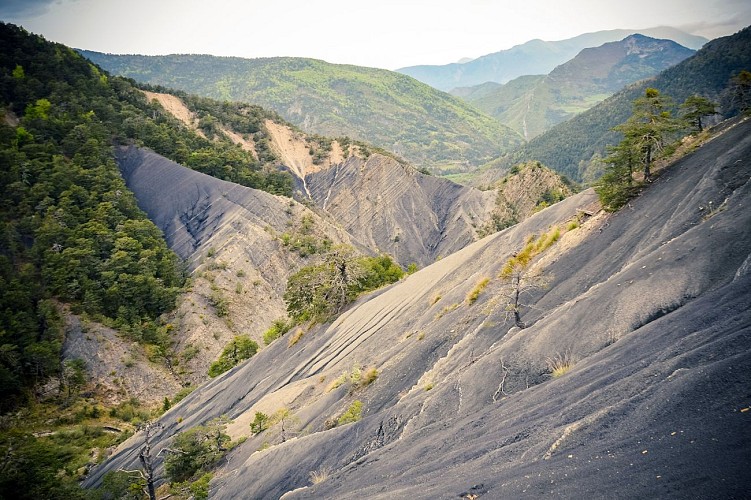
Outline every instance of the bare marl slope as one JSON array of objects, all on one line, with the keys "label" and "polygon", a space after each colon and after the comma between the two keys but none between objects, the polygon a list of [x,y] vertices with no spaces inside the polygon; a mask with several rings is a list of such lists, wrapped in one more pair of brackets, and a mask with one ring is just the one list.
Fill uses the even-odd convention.
[{"label": "bare marl slope", "polygon": [[[483,239],[356,304],[332,324],[310,332],[291,348],[283,341],[275,343],[244,364],[198,389],[161,418],[166,428],[156,439],[155,452],[169,443],[170,436],[223,413],[240,423],[274,405],[287,407],[295,418],[296,435],[281,443],[278,427],[253,436],[231,453],[212,482],[211,496],[220,498],[328,498],[405,496],[419,498],[536,498],[542,495],[610,497],[744,497],[751,454],[750,398],[751,374],[751,162],[751,121],[733,125],[726,132],[668,169],[643,195],[614,216],[597,216],[564,235],[536,263],[551,280],[550,288],[531,297],[533,308],[524,309],[525,330],[511,328],[499,301],[502,284],[497,276],[505,260],[520,249],[527,237],[566,223],[595,201],[591,190],[571,197],[506,230]],[[125,442],[110,460],[93,472],[87,484],[96,484],[106,471],[137,463],[138,435]],[[329,382],[355,366],[377,366],[378,380],[362,390],[346,384],[327,392]],[[363,420],[328,430],[327,424],[356,400],[363,403]],[[551,378],[547,360],[564,353],[575,362],[571,371],[557,379]],[[491,280],[472,306],[465,298],[483,276]],[[329,479],[311,486],[309,471],[330,470]],[[230,427],[234,436],[248,431],[243,425]]]},{"label": "bare marl slope", "polygon": [[[128,147],[119,151],[119,166],[128,186],[136,195],[139,205],[163,232],[170,247],[181,257],[186,259],[193,274],[193,283],[188,294],[181,299],[170,321],[175,326],[177,347],[181,351],[188,349],[194,352],[193,357],[186,361],[186,381],[197,383],[205,380],[208,367],[234,335],[246,333],[260,343],[263,333],[275,319],[286,317],[286,306],[282,298],[288,276],[310,262],[283,246],[279,235],[289,231],[305,216],[314,221],[316,237],[330,239],[334,244],[345,243],[364,249],[345,232],[302,205],[289,199],[217,179],[182,166],[149,151]],[[216,310],[217,301],[224,301],[227,309],[226,316]]]},{"label": "bare marl slope", "polygon": [[353,236],[371,247],[392,255],[404,266],[413,262],[424,266],[456,251],[477,239],[476,227],[489,220],[496,196],[494,192],[486,192],[453,183],[448,180],[425,175],[386,156],[373,154],[366,160],[352,156],[344,163],[306,176],[306,184],[312,200]]}]

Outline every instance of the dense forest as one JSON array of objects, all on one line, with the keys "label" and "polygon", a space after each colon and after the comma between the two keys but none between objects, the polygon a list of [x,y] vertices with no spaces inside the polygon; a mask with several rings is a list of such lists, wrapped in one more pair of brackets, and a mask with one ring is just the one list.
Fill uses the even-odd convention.
[{"label": "dense forest", "polygon": [[[68,47],[50,42],[4,22],[0,27],[0,291],[0,452],[3,456],[0,498],[75,498],[84,495],[75,482],[93,447],[104,448],[128,436],[103,432],[104,409],[76,395],[85,382],[87,368],[80,359],[62,361],[65,308],[116,329],[128,339],[150,346],[152,353],[166,352],[172,341],[169,326],[161,323],[160,314],[172,310],[186,278],[182,263],[167,246],[160,231],[139,208],[120,175],[114,156],[118,145],[143,145],[180,163],[214,176],[281,195],[291,195],[291,175],[274,167],[276,160],[269,147],[263,120],[279,117],[256,106],[218,102],[181,95],[199,119],[200,134],[185,126],[144,94],[132,81],[108,75]],[[150,415],[134,400],[107,411],[108,417],[136,422]],[[257,157],[239,147],[222,133],[219,123],[254,140]],[[36,421],[57,429],[44,438],[34,435]]]},{"label": "dense forest", "polygon": [[[0,236],[0,280],[2,317],[0,321],[0,402],[4,411],[16,404],[24,389],[60,371],[59,356],[62,334],[53,299],[72,304],[74,311],[87,313],[117,327],[139,341],[163,344],[155,318],[173,307],[183,277],[177,257],[166,247],[160,231],[147,219],[124,184],[113,158],[113,145],[133,143],[143,145],[178,162],[217,177],[280,194],[291,194],[290,175],[262,167],[273,160],[262,125],[264,118],[276,116],[253,106],[213,102],[207,99],[191,98],[189,104],[196,108],[206,137],[200,137],[147,99],[130,81],[105,74],[70,48],[48,42],[13,25],[0,25],[0,99],[3,118],[0,128],[0,181],[2,229]],[[234,130],[253,136],[261,154],[258,160],[211,129],[216,119],[231,124]]]}]

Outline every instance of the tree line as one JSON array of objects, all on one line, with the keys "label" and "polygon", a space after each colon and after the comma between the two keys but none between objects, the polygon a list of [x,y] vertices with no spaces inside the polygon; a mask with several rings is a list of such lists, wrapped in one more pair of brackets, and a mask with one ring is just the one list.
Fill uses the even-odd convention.
[{"label": "tree line", "polygon": [[[613,128],[622,136],[621,142],[606,149],[608,154],[603,161],[605,165],[603,174],[596,184],[595,188],[605,209],[611,211],[619,209],[631,198],[636,195],[643,184],[651,182],[653,163],[656,157],[667,150],[674,149],[674,141],[686,130],[697,135],[704,131],[706,117],[711,117],[719,113],[719,104],[701,95],[691,95],[679,106],[680,116],[675,116],[670,112],[674,106],[671,98],[654,88],[648,87],[642,96],[633,101],[632,115],[623,123]],[[747,113],[751,107],[751,72],[743,70],[732,79],[726,95],[727,103],[742,113]]]}]

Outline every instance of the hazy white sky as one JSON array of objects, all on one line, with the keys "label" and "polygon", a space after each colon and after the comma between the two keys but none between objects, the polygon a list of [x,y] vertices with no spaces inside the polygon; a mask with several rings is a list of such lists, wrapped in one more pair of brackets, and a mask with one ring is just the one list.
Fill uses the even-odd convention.
[{"label": "hazy white sky", "polygon": [[373,0],[0,0],[0,20],[20,25],[51,40],[74,47],[105,52],[146,54],[195,53],[249,57],[290,56],[312,57],[332,62],[394,69],[415,64],[442,64],[499,51],[532,39],[559,40],[587,32],[618,28],[643,28],[668,25],[711,38],[733,33],[751,23],[751,0]]}]

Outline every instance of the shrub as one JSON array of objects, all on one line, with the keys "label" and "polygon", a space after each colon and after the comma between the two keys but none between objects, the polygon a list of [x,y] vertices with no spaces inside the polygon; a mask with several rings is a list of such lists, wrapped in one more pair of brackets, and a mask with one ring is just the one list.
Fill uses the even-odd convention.
[{"label": "shrub", "polygon": [[283,319],[278,319],[273,322],[271,327],[263,334],[263,339],[265,344],[268,345],[272,343],[273,341],[287,333],[293,325],[292,321],[288,322]]},{"label": "shrub", "polygon": [[251,432],[254,434],[258,434],[262,432],[268,428],[269,424],[269,416],[261,412],[256,412],[255,414],[254,421],[250,423]]},{"label": "shrub", "polygon": [[205,425],[195,427],[176,436],[171,446],[172,452],[164,460],[165,473],[171,482],[183,482],[192,478],[199,472],[207,472],[228,450],[227,446],[230,442],[230,438],[224,431],[227,421],[222,418],[213,420]]},{"label": "shrub", "polygon": [[218,360],[213,363],[209,368],[208,375],[213,378],[227,371],[238,364],[242,361],[251,357],[257,353],[259,345],[247,335],[234,336],[234,338],[224,349]]},{"label": "shrub", "polygon": [[362,417],[362,402],[358,400],[354,400],[344,413],[339,416],[337,420],[337,425],[345,425],[351,423],[359,421]]}]

